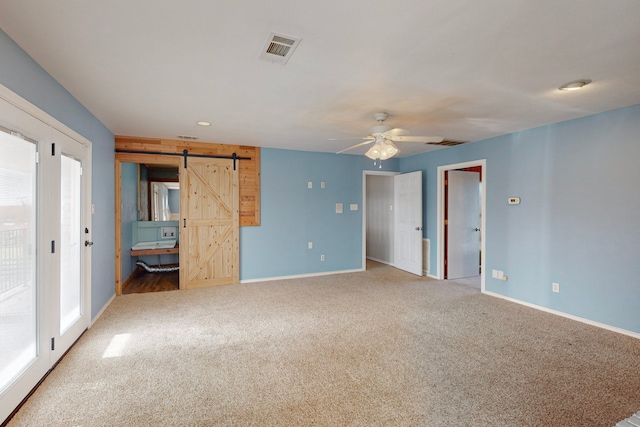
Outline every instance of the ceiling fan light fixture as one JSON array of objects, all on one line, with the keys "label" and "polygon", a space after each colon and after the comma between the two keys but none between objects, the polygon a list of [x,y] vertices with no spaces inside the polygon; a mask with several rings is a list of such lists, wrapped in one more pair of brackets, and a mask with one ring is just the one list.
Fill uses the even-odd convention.
[{"label": "ceiling fan light fixture", "polygon": [[589,84],[593,80],[587,79],[579,79],[581,80],[577,80],[569,82],[564,84],[559,87],[559,90],[564,91],[572,91],[581,89],[585,86]]},{"label": "ceiling fan light fixture", "polygon": [[393,144],[383,140],[383,141],[375,143],[364,155],[373,160],[386,160],[396,155],[399,151],[397,147]]}]

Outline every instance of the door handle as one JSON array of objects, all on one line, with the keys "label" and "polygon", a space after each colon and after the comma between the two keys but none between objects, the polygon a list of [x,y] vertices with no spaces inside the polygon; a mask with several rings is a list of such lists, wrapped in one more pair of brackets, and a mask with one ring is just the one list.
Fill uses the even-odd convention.
[{"label": "door handle", "polygon": [[478,232],[479,230],[480,232],[480,228],[474,228],[474,231]]},{"label": "door handle", "polygon": [[84,243],[85,247],[89,247],[93,245],[95,243],[90,241],[85,241]]},{"label": "door handle", "polygon": [[415,230],[419,231],[423,230],[423,227],[415,227]]}]

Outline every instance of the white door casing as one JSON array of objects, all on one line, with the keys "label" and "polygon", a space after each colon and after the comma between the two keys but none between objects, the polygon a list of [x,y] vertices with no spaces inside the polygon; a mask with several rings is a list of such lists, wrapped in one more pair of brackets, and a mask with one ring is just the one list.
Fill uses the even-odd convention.
[{"label": "white door casing", "polygon": [[423,227],[422,218],[422,170],[394,176],[395,224],[394,253],[395,267],[419,276],[423,275],[422,246]]}]

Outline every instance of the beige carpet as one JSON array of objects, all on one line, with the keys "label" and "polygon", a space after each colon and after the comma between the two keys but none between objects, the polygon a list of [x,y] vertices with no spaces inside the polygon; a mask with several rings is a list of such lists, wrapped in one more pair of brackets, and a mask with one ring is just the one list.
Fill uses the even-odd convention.
[{"label": "beige carpet", "polygon": [[611,426],[640,410],[640,340],[621,335],[484,295],[469,286],[417,277],[372,262],[366,272],[293,280],[234,285],[200,290],[127,295],[118,297],[39,388],[8,426],[141,426],[145,425],[238,426]]}]

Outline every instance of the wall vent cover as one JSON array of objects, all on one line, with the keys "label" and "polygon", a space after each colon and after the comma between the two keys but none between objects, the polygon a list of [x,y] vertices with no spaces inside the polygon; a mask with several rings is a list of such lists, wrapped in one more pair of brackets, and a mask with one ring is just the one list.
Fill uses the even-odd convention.
[{"label": "wall vent cover", "polygon": [[274,63],[278,63],[283,65],[286,64],[301,40],[296,38],[271,32],[264,46],[259,59]]},{"label": "wall vent cover", "polygon": [[181,135],[176,136],[180,139],[187,140],[197,140],[197,137],[191,136]]}]

